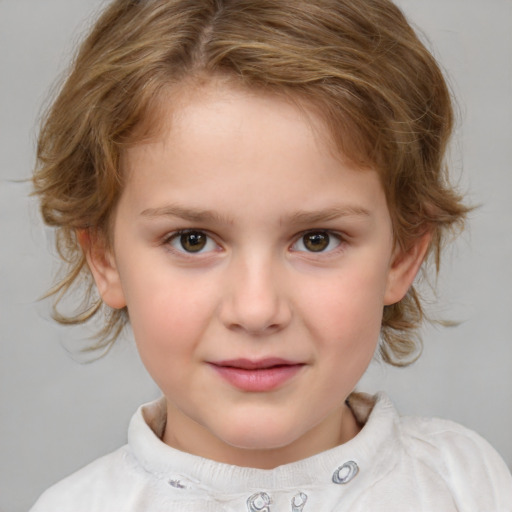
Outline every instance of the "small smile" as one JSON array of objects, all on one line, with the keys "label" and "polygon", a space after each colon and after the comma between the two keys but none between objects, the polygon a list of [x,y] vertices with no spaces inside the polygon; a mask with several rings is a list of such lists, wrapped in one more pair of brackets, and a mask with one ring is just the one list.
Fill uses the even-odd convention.
[{"label": "small smile", "polygon": [[237,359],[213,362],[209,363],[212,368],[225,380],[233,386],[243,391],[252,392],[264,392],[273,390],[279,387],[298,373],[306,364],[279,358],[267,358],[258,360],[242,359]]}]

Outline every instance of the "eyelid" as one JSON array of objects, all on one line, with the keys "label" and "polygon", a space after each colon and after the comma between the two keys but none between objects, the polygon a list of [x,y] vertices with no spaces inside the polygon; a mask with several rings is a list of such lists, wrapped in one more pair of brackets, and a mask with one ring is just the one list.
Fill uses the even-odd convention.
[{"label": "eyelid", "polygon": [[[189,257],[196,257],[204,256],[216,251],[221,247],[212,234],[208,230],[196,228],[186,228],[182,229],[178,229],[165,235],[161,243],[168,248],[168,250],[180,256]],[[196,252],[188,251],[174,247],[172,244],[173,241],[178,239],[183,235],[185,235],[189,233],[200,233],[205,235],[208,239],[206,243],[213,242],[216,246],[214,249],[204,250],[204,248]]]},{"label": "eyelid", "polygon": [[[309,229],[301,232],[295,237],[293,242],[290,247],[291,251],[294,252],[304,253],[310,255],[318,255],[316,256],[331,254],[340,248],[346,240],[346,238],[343,234],[339,232],[326,229]],[[294,249],[294,246],[301,241],[307,234],[311,234],[314,233],[323,233],[327,234],[331,238],[335,238],[338,243],[334,248],[327,250],[319,251],[315,252],[315,251],[302,250]]]}]

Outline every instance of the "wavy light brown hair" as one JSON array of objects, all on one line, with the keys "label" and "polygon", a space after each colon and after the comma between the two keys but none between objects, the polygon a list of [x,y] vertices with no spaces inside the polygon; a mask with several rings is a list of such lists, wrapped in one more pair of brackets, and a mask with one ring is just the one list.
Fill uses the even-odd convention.
[{"label": "wavy light brown hair", "polygon": [[[99,299],[76,234],[81,230],[92,230],[108,239],[111,216],[124,187],[120,159],[126,144],[135,144],[148,135],[147,127],[158,126],[159,104],[171,87],[187,87],[215,76],[223,76],[247,88],[284,95],[314,107],[324,120],[339,150],[359,165],[378,170],[393,221],[396,242],[405,250],[428,231],[433,235],[429,255],[439,267],[441,247],[448,231],[462,225],[467,209],[448,182],[444,161],[446,146],[452,130],[453,116],[450,94],[438,64],[418,38],[399,9],[389,0],[116,0],[107,7],[79,49],[64,85],[43,121],[38,144],[37,165],[33,180],[46,224],[56,227],[56,244],[65,266],[64,274],[48,295],[55,295],[54,317],[62,323],[82,323],[105,312],[104,323],[93,348],[109,348],[128,320],[127,310],[109,310]],[[423,307],[414,286],[399,303],[384,308],[380,352],[386,363],[405,365],[417,354],[420,342],[416,332],[423,319]],[[57,308],[58,302],[78,284],[85,285],[87,290],[83,304],[73,315],[62,315]]]}]

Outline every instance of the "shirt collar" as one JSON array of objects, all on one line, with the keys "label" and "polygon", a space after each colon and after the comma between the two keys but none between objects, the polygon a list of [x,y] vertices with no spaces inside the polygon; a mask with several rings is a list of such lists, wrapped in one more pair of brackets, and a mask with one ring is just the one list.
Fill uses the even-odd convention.
[{"label": "shirt collar", "polygon": [[388,397],[382,393],[372,396],[354,392],[347,402],[359,422],[364,425],[360,433],[347,443],[305,459],[268,470],[240,467],[221,463],[174,449],[161,441],[166,419],[166,406],[164,398],[141,406],[131,420],[128,435],[128,444],[139,464],[149,473],[168,480],[175,487],[198,486],[220,493],[230,493],[247,492],[248,487],[266,489],[270,491],[288,488],[312,488],[326,485],[333,482],[333,475],[338,475],[338,482],[349,487],[350,481],[342,482],[345,477],[353,478],[363,485],[361,481],[374,482],[389,473],[397,463],[400,455],[400,445],[398,414]]}]

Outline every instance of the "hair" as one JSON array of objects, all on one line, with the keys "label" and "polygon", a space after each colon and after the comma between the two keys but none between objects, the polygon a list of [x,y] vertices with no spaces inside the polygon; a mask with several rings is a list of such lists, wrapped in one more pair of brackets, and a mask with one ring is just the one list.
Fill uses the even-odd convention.
[{"label": "hair", "polygon": [[[120,161],[124,148],[148,135],[144,128],[157,122],[159,106],[170,88],[197,83],[220,75],[246,88],[284,95],[314,107],[323,119],[339,151],[361,166],[378,170],[391,215],[396,243],[405,251],[425,232],[432,236],[428,254],[439,270],[441,249],[448,233],[462,226],[468,209],[449,182],[444,158],[454,119],[449,90],[439,67],[398,8],[388,0],[115,0],[106,8],[79,49],[69,73],[57,97],[44,118],[38,142],[37,163],[33,181],[45,223],[56,228],[56,245],[64,265],[64,274],[47,295],[55,295],[54,318],[64,324],[84,323],[103,312],[105,317],[92,349],[109,349],[128,320],[127,309],[112,310],[101,303],[77,237],[80,230],[91,230],[108,238],[112,214],[124,186]],[[413,360],[422,344],[417,332],[425,314],[418,292],[412,286],[402,301],[384,308],[381,335],[380,353],[384,361],[401,367]],[[84,282],[87,290],[82,305],[71,315],[60,314],[58,306],[62,298]]]}]

